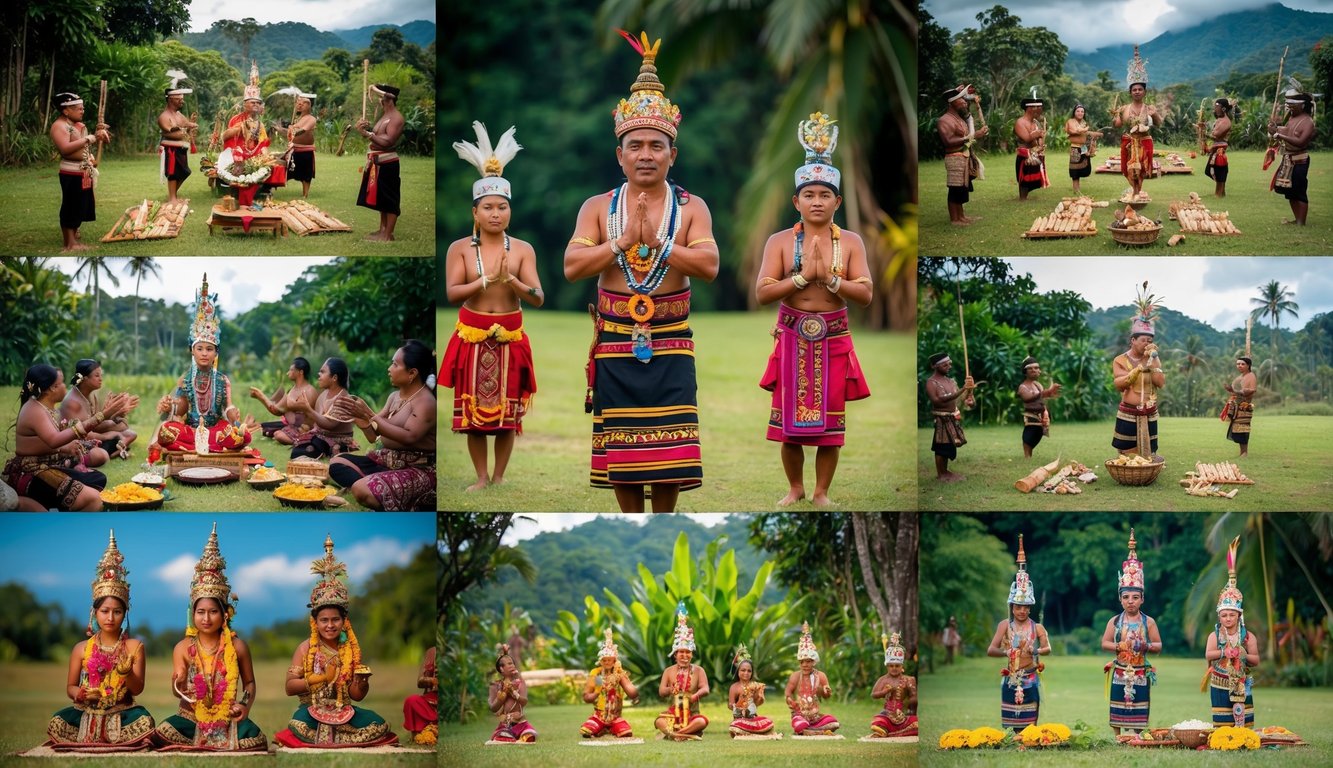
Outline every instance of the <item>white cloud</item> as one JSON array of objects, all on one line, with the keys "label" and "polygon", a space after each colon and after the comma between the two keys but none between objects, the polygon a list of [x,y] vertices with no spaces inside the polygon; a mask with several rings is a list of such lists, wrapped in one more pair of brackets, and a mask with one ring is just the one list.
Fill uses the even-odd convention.
[{"label": "white cloud", "polygon": [[367,577],[391,565],[403,566],[409,562],[414,551],[420,546],[420,542],[402,542],[384,537],[375,537],[350,546],[345,550],[335,552],[347,565],[349,578],[355,591]]},{"label": "white cloud", "polygon": [[43,572],[32,573],[27,577],[27,581],[31,584],[36,586],[49,588],[61,586],[65,581],[63,575],[57,572]]},{"label": "white cloud", "polygon": [[309,564],[314,558],[303,558],[293,559],[283,555],[270,555],[259,560],[232,568],[233,574],[231,581],[234,591],[238,596],[250,600],[263,601],[275,590],[282,590],[314,585],[314,578],[309,569]]},{"label": "white cloud", "polygon": [[195,566],[198,558],[187,554],[181,554],[157,568],[153,573],[164,584],[171,593],[186,597],[189,597],[189,586],[193,578]]}]

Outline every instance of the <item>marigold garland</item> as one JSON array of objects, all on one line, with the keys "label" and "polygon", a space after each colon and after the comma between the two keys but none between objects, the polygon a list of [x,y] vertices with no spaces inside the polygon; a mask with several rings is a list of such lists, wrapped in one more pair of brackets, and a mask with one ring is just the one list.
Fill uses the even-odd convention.
[{"label": "marigold garland", "polygon": [[1253,729],[1234,726],[1223,726],[1214,730],[1209,737],[1208,744],[1210,749],[1227,751],[1242,749],[1258,749],[1261,745],[1260,736]]},{"label": "marigold garland", "polygon": [[203,646],[196,641],[198,670],[193,680],[196,697],[194,712],[198,727],[207,733],[228,727],[230,720],[230,709],[236,697],[239,674],[236,651],[232,640],[234,633],[224,625],[221,635],[221,646],[218,652],[223,662],[222,679],[216,679],[216,667],[211,689],[207,678],[202,672],[204,661]]},{"label": "marigold garland", "polygon": [[496,322],[486,329],[469,326],[458,320],[455,327],[460,338],[469,343],[479,343],[491,337],[499,342],[508,343],[520,341],[523,336],[523,327],[510,331]]},{"label": "marigold garland", "polygon": [[[339,676],[335,682],[335,706],[340,709],[349,698],[348,689],[355,670],[361,663],[361,652],[350,619],[344,619],[343,630],[347,639],[339,642],[337,650],[340,662]],[[320,643],[316,624],[313,615],[310,620],[311,632],[308,649],[303,666],[304,675],[308,677],[314,671],[314,659]]]},{"label": "marigold garland", "polygon": [[970,731],[966,729],[952,729],[944,733],[939,740],[939,747],[942,749],[959,749],[968,747],[968,738]]},{"label": "marigold garland", "polygon": [[101,696],[97,702],[85,705],[88,709],[103,710],[110,708],[122,699],[128,688],[127,678],[116,669],[117,652],[125,639],[123,634],[117,641],[110,655],[103,652],[98,641],[100,633],[86,640],[82,666],[86,673],[89,686],[100,691]]}]

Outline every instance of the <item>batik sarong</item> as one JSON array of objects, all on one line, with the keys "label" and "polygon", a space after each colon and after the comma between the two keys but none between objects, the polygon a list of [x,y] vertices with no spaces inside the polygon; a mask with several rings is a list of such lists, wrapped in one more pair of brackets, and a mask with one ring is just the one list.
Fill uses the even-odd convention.
[{"label": "batik sarong", "polygon": [[[250,444],[252,436],[244,427],[238,427],[224,421],[217,421],[210,426],[203,427],[208,452],[215,453],[241,450]],[[199,427],[192,427],[180,421],[166,421],[160,427],[158,433],[158,444],[167,451],[198,452]]]},{"label": "batik sarong", "polygon": [[397,744],[398,738],[383,718],[371,710],[350,705],[354,713],[349,720],[341,724],[326,723],[317,719],[310,713],[308,705],[303,704],[292,715],[288,728],[276,733],[273,741],[290,748],[347,748],[370,747]]},{"label": "batik sarong", "polygon": [[[698,421],[694,347],[688,321],[691,291],[654,296],[654,312],[649,321],[638,328],[630,316],[629,295],[599,289],[594,338],[587,376],[593,424],[590,482],[593,487],[610,488],[619,484],[676,483],[683,492],[702,485],[702,465]],[[649,349],[652,355],[645,359],[639,356]]]},{"label": "batik sarong", "polygon": [[157,725],[154,736],[155,745],[161,751],[267,751],[267,740],[256,724],[248,718],[238,721],[231,720],[225,731],[212,738],[205,736],[198,727],[197,718],[192,708],[182,707],[178,712]]},{"label": "batik sarong", "polygon": [[495,313],[477,312],[462,306],[453,336],[449,340],[441,369],[444,386],[454,389],[452,431],[479,434],[492,434],[503,431],[522,433],[522,420],[537,389],[534,364],[529,338],[523,330],[522,312]]},{"label": "batik sarong", "polygon": [[297,430],[292,445],[290,458],[316,458],[331,457],[345,453],[359,451],[360,447],[354,432],[330,432],[316,426],[311,429],[303,431]]},{"label": "batik sarong", "polygon": [[1147,728],[1150,710],[1151,686],[1155,681],[1155,672],[1153,666],[1145,663],[1129,664],[1117,660],[1108,664],[1106,670],[1109,681],[1109,724],[1114,728],[1126,728],[1138,731]]},{"label": "batik sarong", "polygon": [[155,721],[145,708],[134,704],[131,696],[124,701],[111,707],[106,712],[96,712],[73,705],[61,709],[49,720],[47,728],[48,740],[43,744],[57,751],[102,752],[142,751],[151,747]]},{"label": "batik sarong", "polygon": [[1116,450],[1122,452],[1134,450],[1138,447],[1138,437],[1140,425],[1147,431],[1151,453],[1156,454],[1158,449],[1157,409],[1155,405],[1145,408],[1141,408],[1127,404],[1122,401],[1118,407],[1112,445]]},{"label": "batik sarong", "polygon": [[[1049,186],[1044,160],[1039,156],[1034,156],[1028,148],[1020,146],[1017,150],[1015,165],[1015,173],[1020,191],[1039,189]],[[1029,163],[1029,157],[1036,157],[1041,162]]]},{"label": "batik sarong", "polygon": [[759,386],[773,393],[766,439],[779,442],[819,446],[840,446],[844,445],[846,421],[845,402],[870,397],[869,388],[854,350],[845,308],[830,312],[804,312],[781,304],[774,334],[776,342]]},{"label": "batik sarong", "polygon": [[957,448],[967,443],[960,419],[953,410],[947,411],[932,410],[935,428],[932,440],[932,452],[951,460],[955,459],[957,455]]},{"label": "batik sarong", "polygon": [[399,158],[396,152],[382,152],[370,151],[367,155],[367,162],[362,177],[356,205],[391,214],[400,215],[401,185]]},{"label": "batik sarong", "polygon": [[39,456],[14,456],[7,461],[3,469],[6,482],[21,496],[27,497],[41,504],[47,509],[69,511],[86,486],[102,490],[107,486],[107,477],[100,471],[70,467],[72,458],[56,453]]},{"label": "batik sarong", "polygon": [[434,511],[436,507],[436,453],[409,450],[380,448],[373,450],[364,456],[348,454],[340,455],[339,461],[329,464],[330,479],[340,487],[347,488],[364,478],[370,493],[380,502],[382,511]]},{"label": "batik sarong", "polygon": [[839,728],[840,724],[836,718],[830,714],[816,712],[807,715],[795,710],[792,715],[791,722],[793,730],[796,735],[802,735],[806,730],[819,731],[833,731]]},{"label": "batik sarong", "polygon": [[[1224,657],[1210,662],[1207,677],[1214,726],[1237,726],[1252,728],[1254,723],[1254,706],[1252,692],[1253,676],[1246,673],[1241,659],[1229,660]],[[1225,652],[1226,646],[1223,629],[1220,624],[1215,624],[1214,635],[1218,652]],[[1242,625],[1238,630],[1238,645],[1243,655],[1248,630]],[[1235,669],[1228,671],[1227,664],[1237,665]]]},{"label": "batik sarong", "polygon": [[1223,411],[1223,420],[1229,421],[1226,438],[1242,445],[1247,445],[1250,437],[1253,413],[1253,403],[1248,401],[1239,401],[1233,397],[1228,402]]},{"label": "batik sarong", "polygon": [[871,723],[871,729],[874,734],[881,737],[901,737],[918,735],[918,716],[906,713],[901,702],[895,701],[885,705],[884,709],[873,717]]},{"label": "batik sarong", "polygon": [[1207,160],[1204,171],[1205,175],[1219,183],[1226,183],[1229,171],[1229,165],[1226,151],[1228,144],[1224,142],[1218,142],[1209,147]]},{"label": "batik sarong", "polygon": [[1011,674],[1006,669],[1001,684],[1001,717],[1002,727],[1020,730],[1037,722],[1040,704],[1040,684],[1036,666]]},{"label": "batik sarong", "polygon": [[272,438],[279,433],[283,434],[294,441],[303,433],[301,427],[304,422],[304,414],[297,412],[290,412],[285,414],[277,421],[261,422],[261,432],[265,437]]},{"label": "batik sarong", "polygon": [[1122,175],[1128,180],[1139,179],[1147,179],[1151,176],[1153,159],[1154,146],[1152,138],[1148,136],[1126,134],[1122,134],[1120,154]]}]

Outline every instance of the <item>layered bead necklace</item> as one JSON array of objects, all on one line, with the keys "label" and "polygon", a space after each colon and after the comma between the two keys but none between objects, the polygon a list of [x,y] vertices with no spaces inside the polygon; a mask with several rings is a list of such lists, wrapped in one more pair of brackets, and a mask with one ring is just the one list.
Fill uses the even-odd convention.
[{"label": "layered bead necklace", "polygon": [[[615,259],[633,296],[630,303],[631,316],[638,324],[646,323],[653,315],[653,304],[649,295],[659,287],[669,270],[669,256],[673,246],[679,214],[679,205],[669,185],[666,190],[662,216],[656,235],[661,245],[654,249],[641,242]],[[606,227],[609,239],[614,242],[624,233],[629,214],[627,182],[613,192],[607,216]]]},{"label": "layered bead necklace", "polygon": [[[216,365],[212,365],[205,382],[201,385],[198,380],[198,364],[192,363],[186,383],[188,399],[190,406],[189,419],[197,424],[205,426],[212,426],[220,420],[220,414],[213,413],[218,392],[218,381],[219,375]],[[205,422],[208,418],[212,418],[212,423]]]},{"label": "layered bead necklace", "polygon": [[[840,241],[841,229],[835,224],[831,224],[832,254],[830,265],[830,272],[837,277],[841,277],[843,270]],[[802,265],[804,233],[804,226],[803,221],[798,221],[793,228],[795,242],[794,249],[792,274],[800,273]]]},{"label": "layered bead necklace", "polygon": [[[479,236],[473,236],[472,243],[475,251],[476,267],[479,279],[485,276],[481,250],[481,241]],[[503,247],[506,257],[510,251],[510,239],[508,234],[504,231],[503,236]]]}]

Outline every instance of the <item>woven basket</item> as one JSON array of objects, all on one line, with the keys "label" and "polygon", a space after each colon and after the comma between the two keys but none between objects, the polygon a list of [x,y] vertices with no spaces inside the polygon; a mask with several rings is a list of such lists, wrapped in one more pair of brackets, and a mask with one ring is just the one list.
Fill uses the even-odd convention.
[{"label": "woven basket", "polygon": [[1183,746],[1190,749],[1195,749],[1206,744],[1211,733],[1211,729],[1173,729],[1172,732],[1173,737],[1180,741]]},{"label": "woven basket", "polygon": [[1113,464],[1111,460],[1107,460],[1105,464],[1107,471],[1118,484],[1130,486],[1144,486],[1152,484],[1157,478],[1165,466],[1165,461],[1147,465],[1121,465]]},{"label": "woven basket", "polygon": [[1113,227],[1107,227],[1114,240],[1121,245],[1132,246],[1140,246],[1149,245],[1155,242],[1163,230],[1161,224],[1151,229],[1130,230]]},{"label": "woven basket", "polygon": [[322,462],[314,461],[289,461],[284,472],[290,477],[312,477],[322,479],[329,479],[328,465]]}]

